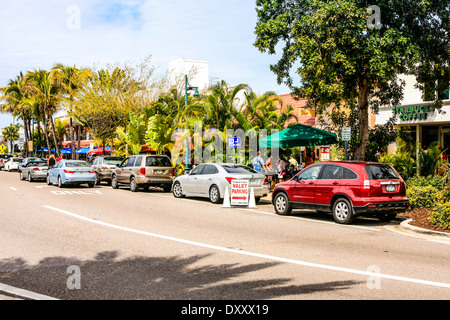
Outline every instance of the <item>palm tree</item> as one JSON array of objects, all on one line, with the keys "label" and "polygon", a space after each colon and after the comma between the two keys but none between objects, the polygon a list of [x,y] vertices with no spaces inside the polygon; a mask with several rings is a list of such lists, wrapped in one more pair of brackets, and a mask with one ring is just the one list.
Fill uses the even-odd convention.
[{"label": "palm tree", "polygon": [[[61,87],[61,91],[64,100],[68,102],[69,114],[70,114],[72,110],[72,106],[74,102],[74,96],[78,89],[84,84],[86,80],[92,77],[92,72],[87,69],[79,69],[75,66],[65,66],[61,64],[56,64],[53,68],[55,74],[59,81]],[[75,157],[75,143],[74,130],[73,117],[69,116],[69,127],[71,143],[72,151],[72,159],[76,158]]]},{"label": "palm tree", "polygon": [[[29,128],[31,112],[29,105],[27,102],[28,96],[28,90],[29,86],[25,77],[21,71],[20,74],[14,79],[9,81],[8,85],[0,88],[0,90],[4,93],[0,96],[0,100],[5,100],[5,103],[1,107],[1,112],[7,112],[12,113],[14,117],[22,118],[24,125],[25,141],[29,141]],[[24,146],[25,150],[25,154],[28,154],[28,145],[26,142]]]},{"label": "palm tree", "polygon": [[9,142],[12,148],[11,149],[11,153],[15,152],[14,151],[14,141],[19,139],[19,131],[20,125],[10,125],[10,126],[3,128],[2,131],[3,139]]},{"label": "palm tree", "polygon": [[60,88],[58,84],[58,79],[55,74],[55,72],[51,72],[44,70],[34,70],[34,72],[29,73],[29,79],[32,86],[32,93],[36,100],[42,107],[43,122],[47,145],[50,154],[51,152],[50,143],[48,135],[47,122],[46,118],[50,123],[57,155],[60,151],[54,126],[53,115],[57,110],[60,100]]}]

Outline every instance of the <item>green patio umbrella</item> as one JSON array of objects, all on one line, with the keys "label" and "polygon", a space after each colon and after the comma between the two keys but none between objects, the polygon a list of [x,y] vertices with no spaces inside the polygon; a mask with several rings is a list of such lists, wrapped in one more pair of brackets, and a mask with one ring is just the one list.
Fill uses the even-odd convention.
[{"label": "green patio umbrella", "polygon": [[280,148],[324,145],[328,145],[337,143],[337,138],[336,134],[312,127],[307,125],[298,124],[278,132],[263,139],[259,140],[259,146],[262,148],[282,147]]}]

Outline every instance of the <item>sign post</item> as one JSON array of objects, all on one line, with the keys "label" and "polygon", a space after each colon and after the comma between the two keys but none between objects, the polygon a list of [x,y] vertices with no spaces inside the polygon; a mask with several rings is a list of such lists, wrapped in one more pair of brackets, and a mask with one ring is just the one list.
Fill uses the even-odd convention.
[{"label": "sign post", "polygon": [[345,141],[345,160],[348,160],[348,141],[352,140],[351,139],[351,127],[343,127],[342,130],[342,140]]},{"label": "sign post", "polygon": [[249,200],[249,181],[247,180],[232,180],[231,193],[231,206],[235,205],[236,206],[248,206]]}]

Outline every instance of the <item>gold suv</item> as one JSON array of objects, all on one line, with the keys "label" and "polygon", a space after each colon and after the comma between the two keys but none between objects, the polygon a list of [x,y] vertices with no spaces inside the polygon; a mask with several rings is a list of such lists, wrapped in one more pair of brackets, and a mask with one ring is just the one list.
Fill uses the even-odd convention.
[{"label": "gold suv", "polygon": [[170,192],[174,175],[174,168],[169,157],[164,155],[134,155],[126,158],[113,170],[111,177],[111,182],[112,188],[117,189],[121,185],[129,185],[132,192],[136,192],[141,188],[146,191],[150,187],[158,187],[163,188],[165,192]]}]

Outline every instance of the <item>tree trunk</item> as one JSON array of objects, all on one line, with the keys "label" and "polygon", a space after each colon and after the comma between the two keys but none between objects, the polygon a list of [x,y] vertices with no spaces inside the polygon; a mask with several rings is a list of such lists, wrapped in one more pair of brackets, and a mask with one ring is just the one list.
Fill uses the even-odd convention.
[{"label": "tree trunk", "polygon": [[73,120],[71,116],[69,120],[70,121],[69,125],[70,127],[71,145],[72,154],[71,155],[71,159],[75,159],[75,142],[74,135],[73,124]]},{"label": "tree trunk", "polygon": [[[78,150],[80,150],[81,146],[81,125],[78,124],[77,129],[77,137],[78,143],[77,141],[78,146]],[[77,153],[76,159],[79,160],[79,153]]]},{"label": "tree trunk", "polygon": [[48,131],[46,117],[46,106],[44,105],[43,119],[44,131],[46,141],[48,150],[48,153],[50,156],[51,152],[51,148],[48,135]]},{"label": "tree trunk", "polygon": [[52,131],[53,135],[54,142],[55,144],[56,154],[59,155],[60,153],[59,145],[57,140],[55,127],[54,126],[54,122],[52,116],[50,115],[49,117]]},{"label": "tree trunk", "polygon": [[369,135],[369,104],[368,100],[369,86],[366,79],[363,78],[359,83],[358,105],[359,113],[359,139],[361,143],[355,150],[354,160],[363,161],[365,160],[365,155],[368,143]]}]

